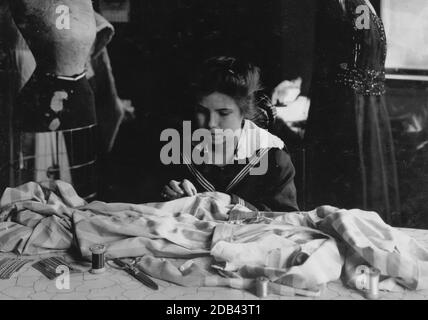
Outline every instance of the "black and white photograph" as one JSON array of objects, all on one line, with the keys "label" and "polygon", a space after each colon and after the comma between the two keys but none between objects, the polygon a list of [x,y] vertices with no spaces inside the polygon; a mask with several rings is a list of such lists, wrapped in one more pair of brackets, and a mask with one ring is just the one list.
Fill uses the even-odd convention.
[{"label": "black and white photograph", "polygon": [[428,300],[428,0],[0,0],[0,300],[146,300],[162,302],[153,313],[163,319],[234,317],[267,317],[266,302],[290,300],[396,300]]}]

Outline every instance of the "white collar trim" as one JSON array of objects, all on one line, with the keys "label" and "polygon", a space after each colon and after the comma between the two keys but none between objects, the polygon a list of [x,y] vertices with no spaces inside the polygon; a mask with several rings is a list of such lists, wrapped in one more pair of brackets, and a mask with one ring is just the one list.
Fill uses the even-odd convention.
[{"label": "white collar trim", "polygon": [[[266,130],[259,127],[256,124],[249,120],[245,120],[240,139],[239,139],[237,151],[234,157],[234,160],[244,160],[250,158],[255,155],[258,150],[263,149],[267,149],[274,148],[283,149],[285,146],[284,142],[278,137],[270,133]],[[202,151],[204,148],[204,144],[203,142],[195,146],[196,149]]]},{"label": "white collar trim", "polygon": [[278,137],[270,133],[266,130],[259,127],[256,124],[249,120],[245,120],[243,131],[239,143],[237,152],[235,156],[235,160],[240,160],[249,158],[256,154],[257,151],[261,149],[267,149],[274,148],[283,149],[285,146],[284,142]]}]

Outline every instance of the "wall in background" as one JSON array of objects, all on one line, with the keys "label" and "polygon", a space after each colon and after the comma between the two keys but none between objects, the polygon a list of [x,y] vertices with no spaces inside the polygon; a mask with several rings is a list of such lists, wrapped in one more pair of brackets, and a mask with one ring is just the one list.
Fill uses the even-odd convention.
[{"label": "wall in background", "polygon": [[382,18],[384,22],[388,40],[388,56],[386,64],[386,68],[392,68],[428,70],[428,1],[424,0],[388,0],[382,2]]}]

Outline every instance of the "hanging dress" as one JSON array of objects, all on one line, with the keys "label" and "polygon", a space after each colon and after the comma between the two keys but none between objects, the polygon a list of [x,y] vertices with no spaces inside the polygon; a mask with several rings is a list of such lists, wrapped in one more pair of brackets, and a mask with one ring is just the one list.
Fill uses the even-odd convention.
[{"label": "hanging dress", "polygon": [[315,17],[314,55],[311,91],[311,103],[305,136],[307,149],[308,187],[309,206],[313,207],[326,204],[344,208],[357,208],[376,211],[389,223],[400,224],[400,209],[396,162],[388,112],[385,100],[385,81],[386,39],[382,21],[364,0],[345,0],[345,9],[340,6],[339,1],[329,0],[317,1],[318,5]]}]

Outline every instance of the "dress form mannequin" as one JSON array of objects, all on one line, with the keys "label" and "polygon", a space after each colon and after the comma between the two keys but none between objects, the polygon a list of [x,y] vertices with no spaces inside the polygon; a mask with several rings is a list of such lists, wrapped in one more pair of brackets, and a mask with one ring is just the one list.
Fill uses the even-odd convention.
[{"label": "dress form mannequin", "polygon": [[[91,125],[96,123],[93,94],[85,76],[85,65],[88,59],[96,34],[94,11],[90,0],[15,0],[10,2],[13,17],[19,29],[23,35],[36,60],[37,68],[31,79],[20,93],[16,106],[18,123],[22,130],[28,132],[42,132],[76,128]],[[70,29],[64,29],[58,28],[57,22],[61,14],[56,12],[59,5],[64,5],[69,8],[70,20]]]},{"label": "dress form mannequin", "polygon": [[[64,76],[72,76],[82,73],[96,35],[96,28],[95,24],[94,11],[90,0],[13,0],[11,4],[14,19],[27,42],[36,59],[38,65],[38,69],[44,72]],[[58,29],[56,25],[58,19],[61,15],[55,11],[61,5],[69,6],[70,18],[70,29]]]},{"label": "dress form mannequin", "polygon": [[[14,108],[15,128],[20,134],[18,182],[22,183],[27,181],[48,182],[59,179],[73,184],[81,196],[95,195],[95,149],[96,121],[94,96],[86,76],[85,69],[96,35],[96,24],[91,0],[9,0],[14,21],[25,39],[35,59],[37,67],[30,79],[19,93]],[[70,28],[60,28],[58,23],[63,12],[57,10],[60,5],[69,7]]]}]

